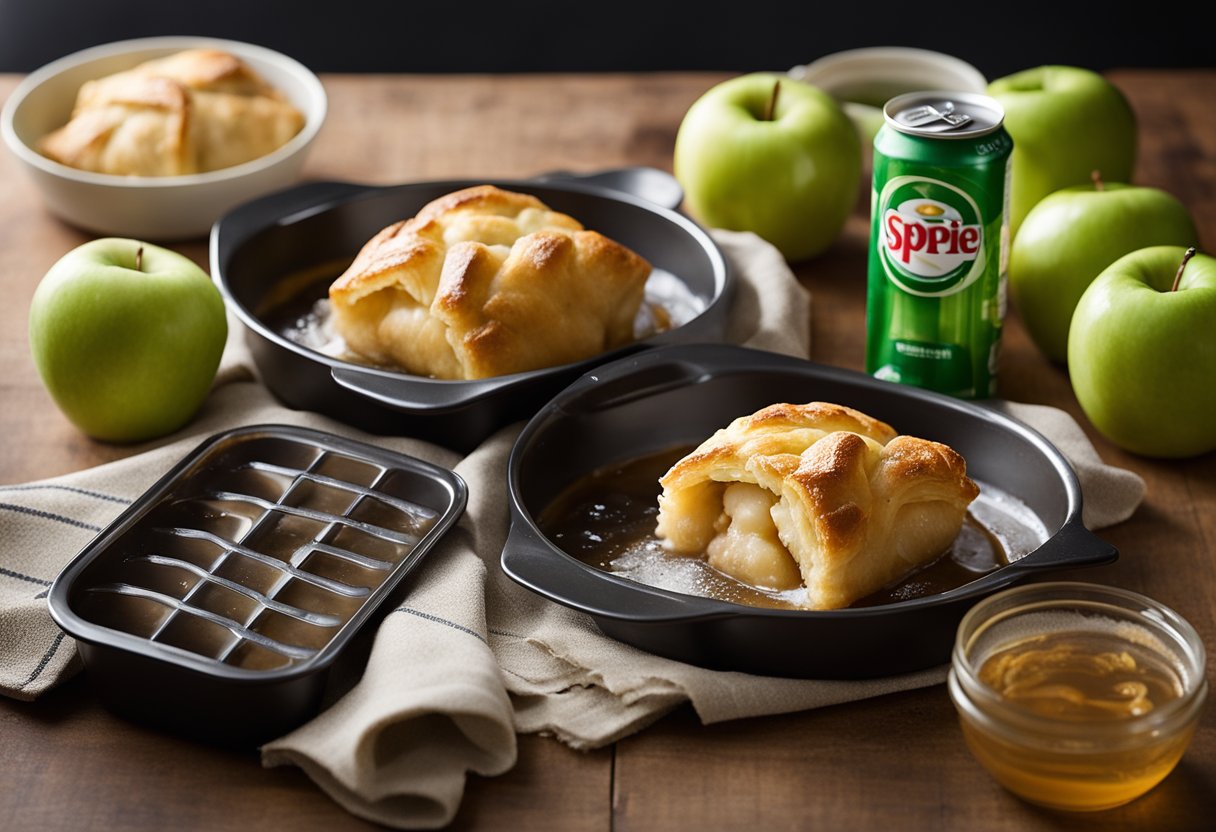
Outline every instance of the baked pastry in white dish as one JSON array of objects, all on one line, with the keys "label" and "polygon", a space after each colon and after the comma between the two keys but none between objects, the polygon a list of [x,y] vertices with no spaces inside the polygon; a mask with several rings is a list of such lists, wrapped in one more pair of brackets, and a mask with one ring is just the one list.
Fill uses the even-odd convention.
[{"label": "baked pastry in white dish", "polygon": [[129,70],[84,83],[80,88],[70,122],[39,140],[38,149],[45,156],[71,167],[98,173],[139,176],[171,176],[202,173],[230,167],[264,156],[284,145],[302,129],[306,118],[285,97],[236,56],[217,49],[191,49],[144,63]]},{"label": "baked pastry in white dish", "polygon": [[897,433],[888,424],[845,406],[821,402],[803,404],[775,404],[733,421],[679,461],[661,479],[657,532],[670,554],[706,558],[711,566],[747,584],[780,591],[805,587],[805,608],[824,610],[844,607],[896,581],[943,554],[958,535],[970,504],[979,494],[978,486],[967,476],[965,460],[947,445]]},{"label": "baked pastry in white dish", "polygon": [[352,351],[374,362],[399,367],[411,373],[443,379],[479,379],[580,361],[631,341],[651,266],[632,250],[549,208],[536,197],[483,184],[445,195],[423,207],[415,217],[388,226],[371,239],[329,290],[333,327]]}]

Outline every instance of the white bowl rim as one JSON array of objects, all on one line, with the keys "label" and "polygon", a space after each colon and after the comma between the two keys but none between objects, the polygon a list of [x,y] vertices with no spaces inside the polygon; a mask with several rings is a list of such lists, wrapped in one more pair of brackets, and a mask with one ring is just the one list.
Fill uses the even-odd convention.
[{"label": "white bowl rim", "polygon": [[[309,144],[321,129],[327,115],[328,99],[318,76],[296,59],[267,47],[234,40],[201,36],[173,35],[123,40],[89,47],[54,60],[26,76],[7,99],[0,114],[0,133],[12,152],[25,163],[52,175],[89,184],[121,188],[175,188],[209,184],[236,179],[273,166]],[[282,65],[300,78],[313,105],[302,129],[285,144],[268,154],[241,164],[203,173],[165,176],[126,176],[85,171],[62,164],[40,154],[17,135],[13,121],[16,112],[31,92],[51,78],[78,65],[107,57],[148,50],[200,48],[211,47],[232,52],[240,58],[242,52],[267,62]]]},{"label": "white bowl rim", "polygon": [[961,76],[967,76],[977,87],[976,92],[987,86],[988,80],[978,68],[963,59],[951,54],[918,47],[896,46],[871,46],[840,51],[828,54],[795,68],[809,81],[811,75],[830,71],[842,65],[868,60],[889,61],[914,61],[925,66],[935,65],[939,67],[945,67]]}]

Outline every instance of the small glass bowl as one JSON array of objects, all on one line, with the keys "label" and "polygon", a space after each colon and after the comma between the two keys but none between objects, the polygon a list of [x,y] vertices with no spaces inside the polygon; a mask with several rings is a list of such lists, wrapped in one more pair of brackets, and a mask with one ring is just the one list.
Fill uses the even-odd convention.
[{"label": "small glass bowl", "polygon": [[[1091,812],[1124,804],[1146,793],[1172,771],[1192,738],[1208,692],[1204,646],[1193,627],[1170,608],[1141,595],[1125,590],[1078,582],[1053,582],[1028,585],[1000,592],[976,604],[960,622],[947,686],[960,718],[964,737],[973,755],[1001,785],[1028,802],[1054,809]],[[1051,715],[1006,698],[979,677],[982,666],[996,653],[1017,644],[1041,645],[1065,635],[1076,644],[1101,645],[1103,657],[1141,655],[1140,667],[1157,662],[1173,680],[1178,696],[1146,710],[1107,718]]]}]

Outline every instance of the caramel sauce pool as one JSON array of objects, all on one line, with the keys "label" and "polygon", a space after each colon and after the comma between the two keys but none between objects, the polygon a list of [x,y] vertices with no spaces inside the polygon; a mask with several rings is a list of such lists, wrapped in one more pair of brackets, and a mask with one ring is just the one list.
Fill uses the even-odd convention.
[{"label": "caramel sauce pool", "polygon": [[1114,721],[1142,716],[1181,695],[1182,683],[1173,667],[1157,651],[1107,633],[1059,632],[1034,637],[1003,648],[987,658],[979,670],[979,678],[1006,701],[1043,716],[1078,722]]},{"label": "caramel sauce pool", "polygon": [[[691,446],[677,448],[592,473],[573,484],[541,513],[537,523],[542,532],[565,552],[594,567],[664,589],[757,607],[799,609],[804,588],[782,591],[755,588],[722,573],[697,558],[667,556],[655,534],[660,488],[658,480],[668,469],[691,450]],[[966,584],[1033,549],[1046,538],[1046,530],[1023,516],[1011,523],[982,519],[970,513],[952,547],[935,561],[892,585],[855,602],[852,607],[882,605],[943,592]]]},{"label": "caramel sauce pool", "polygon": [[987,656],[978,670],[979,680],[999,694],[1005,704],[1046,719],[1043,736],[1034,744],[1010,741],[1007,731],[989,731],[966,719],[962,720],[963,735],[972,751],[997,780],[1028,801],[1052,808],[1093,811],[1122,805],[1144,794],[1172,771],[1183,754],[1195,729],[1193,723],[1184,731],[1158,730],[1150,738],[1131,743],[1131,733],[1110,733],[1121,724],[1132,724],[1184,695],[1184,684],[1175,662],[1154,645],[1154,636],[1137,628],[1110,627],[1103,630],[1066,629],[1018,639]]}]

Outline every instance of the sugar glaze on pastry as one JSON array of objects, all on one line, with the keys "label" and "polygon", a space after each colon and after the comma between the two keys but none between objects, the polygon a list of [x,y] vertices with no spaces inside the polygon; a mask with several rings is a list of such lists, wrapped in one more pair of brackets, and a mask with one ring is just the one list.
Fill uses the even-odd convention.
[{"label": "sugar glaze on pastry", "polygon": [[411,373],[443,379],[479,379],[553,366],[587,358],[629,342],[651,268],[648,262],[628,248],[551,209],[534,196],[482,185],[447,194],[423,207],[415,217],[392,224],[373,237],[329,289],[332,324],[349,348],[374,362],[398,366]]},{"label": "sugar glaze on pastry", "polygon": [[186,50],[81,85],[69,123],[39,140],[39,151],[49,158],[75,168],[105,174],[143,176],[172,176],[207,172],[237,165],[264,156],[285,144],[304,127],[304,115],[238,57],[221,50],[202,48]]},{"label": "sugar glaze on pastry", "polygon": [[979,494],[962,457],[947,445],[896,433],[889,425],[846,406],[821,402],[803,404],[775,404],[733,421],[680,460],[662,478],[656,534],[670,554],[706,558],[712,567],[752,586],[781,590],[804,587],[806,609],[839,609],[888,585],[942,555],[959,533],[969,505]]}]

